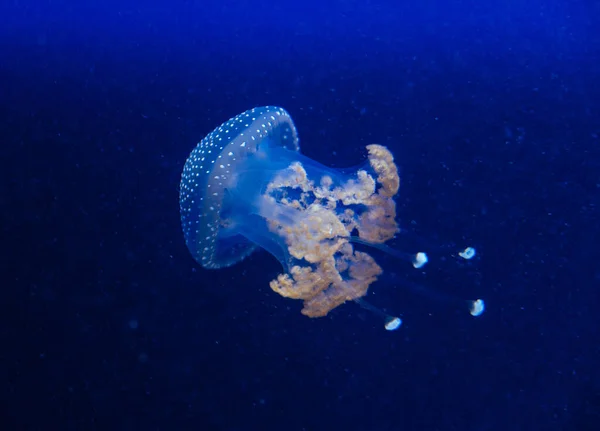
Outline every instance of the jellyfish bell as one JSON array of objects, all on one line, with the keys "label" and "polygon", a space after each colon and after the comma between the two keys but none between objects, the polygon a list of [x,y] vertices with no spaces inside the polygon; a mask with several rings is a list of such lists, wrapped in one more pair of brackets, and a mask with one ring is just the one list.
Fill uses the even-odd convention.
[{"label": "jellyfish bell", "polygon": [[237,175],[239,165],[257,152],[259,145],[267,137],[272,144],[296,152],[300,149],[296,129],[288,113],[284,109],[273,107],[261,107],[247,111],[231,119],[215,129],[198,144],[187,159],[183,169],[180,186],[180,208],[182,227],[186,244],[193,257],[199,264],[208,269],[215,269],[229,266],[244,259],[256,249],[257,244],[241,235],[235,230],[235,220],[229,227],[221,215],[225,203],[226,191],[242,183]]},{"label": "jellyfish bell", "polygon": [[[299,153],[298,135],[289,114],[281,108],[268,106],[249,110],[231,119],[213,131],[196,146],[185,163],[180,186],[180,205],[182,226],[186,244],[195,260],[207,269],[223,268],[241,261],[259,247],[265,249],[278,259],[284,271],[270,283],[271,290],[285,297],[304,300],[302,313],[310,317],[320,317],[347,301],[353,301],[383,317],[387,330],[400,328],[401,319],[383,312],[361,299],[383,271],[370,254],[355,249],[356,244],[375,247],[396,257],[410,261],[416,269],[428,263],[425,253],[408,254],[385,245],[397,232],[395,196],[399,187],[398,170],[388,149],[379,145],[367,145],[368,161],[354,172],[327,167]],[[470,308],[473,315],[484,310],[480,305]]]}]

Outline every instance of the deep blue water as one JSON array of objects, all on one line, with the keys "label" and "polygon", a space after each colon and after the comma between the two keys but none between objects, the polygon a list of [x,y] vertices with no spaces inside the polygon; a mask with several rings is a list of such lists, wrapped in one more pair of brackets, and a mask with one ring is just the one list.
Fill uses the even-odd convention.
[{"label": "deep blue water", "polygon": [[[415,2],[356,1],[284,2],[94,2],[39,1],[35,7],[16,0],[0,4],[0,184],[3,298],[0,313],[0,421],[6,430],[383,430],[600,430],[598,212],[600,197],[600,30],[600,7],[593,1]],[[380,320],[353,304],[346,304],[320,320],[300,315],[301,304],[275,295],[267,284],[281,269],[276,259],[260,251],[232,268],[215,271],[202,270],[187,251],[180,226],[178,186],[184,162],[198,141],[228,118],[262,104],[285,107],[295,121],[304,154],[331,167],[353,166],[365,160],[365,145],[376,142],[390,147],[401,170],[401,189],[397,201],[400,225],[431,245],[474,244],[479,256],[467,265],[452,258],[433,260],[422,274],[384,254],[375,254],[386,272],[368,296],[373,304],[402,315],[405,324],[396,332],[384,332]],[[410,282],[460,298],[483,297],[487,312],[476,320],[452,301],[438,301],[405,288]],[[402,236],[392,245],[402,248]]]}]

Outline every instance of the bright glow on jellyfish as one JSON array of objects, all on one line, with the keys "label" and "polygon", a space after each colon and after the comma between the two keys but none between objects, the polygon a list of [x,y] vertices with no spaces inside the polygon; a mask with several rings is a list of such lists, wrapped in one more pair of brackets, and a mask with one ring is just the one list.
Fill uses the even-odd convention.
[{"label": "bright glow on jellyfish", "polygon": [[475,317],[479,316],[484,312],[485,308],[485,304],[483,300],[482,299],[478,299],[471,302],[470,307],[470,314]]},{"label": "bright glow on jellyfish", "polygon": [[419,269],[423,267],[428,261],[428,258],[425,252],[418,252],[415,256],[413,263],[414,268]]},{"label": "bright glow on jellyfish", "polygon": [[[351,173],[326,167],[300,154],[296,129],[288,113],[278,107],[262,107],[247,111],[231,119],[213,131],[197,145],[185,163],[180,186],[180,205],[182,225],[186,243],[192,255],[203,267],[213,269],[229,266],[244,259],[257,247],[267,250],[281,262],[284,272],[269,284],[271,289],[284,297],[303,300],[302,314],[311,317],[320,317],[347,301],[357,301],[362,307],[383,316],[386,330],[396,330],[402,323],[400,318],[388,315],[363,300],[370,285],[382,274],[382,269],[369,254],[354,249],[353,242],[375,247],[412,263],[415,268],[420,268],[428,262],[426,253],[408,254],[391,248],[384,244],[398,233],[394,198],[399,188],[399,175],[392,154],[384,146],[367,145],[368,160],[363,167]],[[483,310],[483,302],[470,301],[470,313],[478,316]]]},{"label": "bright glow on jellyfish", "polygon": [[475,248],[471,247],[468,247],[466,248],[457,254],[460,256],[460,257],[466,260],[469,260],[476,256],[476,252]]},{"label": "bright glow on jellyfish", "polygon": [[402,320],[398,317],[391,317],[387,319],[386,318],[384,325],[385,329],[389,331],[393,331],[397,329],[401,326],[402,322]]}]

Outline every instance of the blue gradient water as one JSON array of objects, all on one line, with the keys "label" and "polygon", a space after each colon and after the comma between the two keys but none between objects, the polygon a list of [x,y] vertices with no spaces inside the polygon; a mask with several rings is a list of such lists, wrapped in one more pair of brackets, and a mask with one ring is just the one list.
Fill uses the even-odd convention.
[{"label": "blue gradient water", "polygon": [[[596,24],[600,11],[591,1],[420,2],[406,6],[395,2],[326,1],[289,6],[282,2],[104,2],[88,6],[70,1],[0,4],[0,184],[3,300],[0,311],[1,429],[404,430],[598,430],[600,402],[597,244],[600,158],[600,38]],[[374,288],[377,305],[402,312],[403,327],[392,334],[382,330],[380,322],[358,306],[344,305],[324,319],[308,320],[299,314],[300,305],[271,293],[267,283],[280,271],[280,264],[267,253],[254,253],[234,268],[205,271],[190,256],[182,237],[178,203],[181,171],[192,148],[217,125],[252,106],[284,106],[301,132],[303,154],[328,166],[345,167],[363,160],[365,144],[380,143],[391,149],[402,172],[398,209],[400,224],[412,234],[390,245],[401,249],[422,237],[429,245],[467,244],[477,246],[477,259],[466,264],[444,254],[423,273],[407,270],[392,257],[380,256],[386,271],[385,288]],[[432,287],[459,297],[485,296],[487,312],[477,321],[460,309],[410,293],[394,280]]]}]

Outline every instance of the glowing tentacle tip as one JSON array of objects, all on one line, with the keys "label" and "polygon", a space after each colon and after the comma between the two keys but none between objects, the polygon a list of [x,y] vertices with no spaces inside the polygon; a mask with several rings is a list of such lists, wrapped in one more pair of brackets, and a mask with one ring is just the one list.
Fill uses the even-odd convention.
[{"label": "glowing tentacle tip", "polygon": [[468,247],[466,248],[457,254],[460,256],[460,257],[466,260],[469,260],[473,258],[476,254],[476,249],[472,247]]},{"label": "glowing tentacle tip", "polygon": [[422,252],[418,252],[415,256],[413,260],[413,267],[417,269],[421,268],[422,267],[428,262],[428,258],[426,253]]},{"label": "glowing tentacle tip", "polygon": [[386,319],[385,325],[385,329],[388,331],[393,331],[397,329],[401,326],[402,322],[402,320],[398,317],[391,317],[391,316]]},{"label": "glowing tentacle tip", "polygon": [[476,317],[481,315],[485,310],[485,304],[483,300],[482,299],[478,299],[473,301],[472,301],[470,305],[470,313],[471,315]]}]

